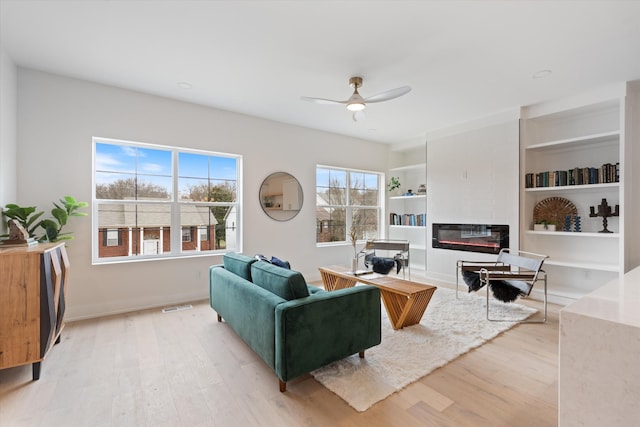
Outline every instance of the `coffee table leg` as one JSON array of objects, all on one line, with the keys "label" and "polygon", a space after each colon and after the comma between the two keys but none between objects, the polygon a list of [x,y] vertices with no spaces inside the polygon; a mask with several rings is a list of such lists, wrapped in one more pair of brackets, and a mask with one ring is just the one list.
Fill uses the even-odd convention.
[{"label": "coffee table leg", "polygon": [[329,272],[320,270],[321,276],[325,290],[330,291],[352,287],[356,284],[356,279],[349,279],[332,274]]},{"label": "coffee table leg", "polygon": [[396,330],[419,323],[435,290],[434,288],[418,294],[411,298],[381,289],[382,298],[393,328]]}]

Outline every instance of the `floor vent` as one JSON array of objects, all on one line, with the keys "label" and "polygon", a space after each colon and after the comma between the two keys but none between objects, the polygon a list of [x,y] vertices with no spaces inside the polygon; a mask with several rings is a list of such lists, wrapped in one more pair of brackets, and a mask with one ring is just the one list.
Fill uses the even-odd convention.
[{"label": "floor vent", "polygon": [[191,309],[193,308],[191,304],[187,304],[189,305],[184,305],[172,307],[170,307],[162,309],[162,312],[165,313],[169,313],[174,312]]}]

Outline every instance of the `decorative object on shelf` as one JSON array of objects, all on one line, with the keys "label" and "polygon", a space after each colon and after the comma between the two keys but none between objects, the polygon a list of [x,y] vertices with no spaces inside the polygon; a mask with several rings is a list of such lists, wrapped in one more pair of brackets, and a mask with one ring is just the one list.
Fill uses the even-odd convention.
[{"label": "decorative object on shelf", "polygon": [[420,184],[417,191],[417,194],[422,195],[426,195],[426,184]]},{"label": "decorative object on shelf", "polygon": [[556,231],[556,226],[555,224],[551,224],[548,220],[545,219],[537,221],[534,225],[534,231]]},{"label": "decorative object on shelf", "polygon": [[574,219],[574,232],[581,232],[581,217],[579,216],[575,216]]},{"label": "decorative object on shelf", "polygon": [[404,193],[403,196],[413,196],[415,195],[411,189],[410,189],[406,192],[408,193]]},{"label": "decorative object on shelf", "polygon": [[564,227],[563,231],[568,232],[572,231],[571,230],[572,217],[570,215],[566,215],[565,218],[564,223]]},{"label": "decorative object on shelf", "polygon": [[599,231],[599,233],[613,233],[607,227],[608,223],[607,218],[619,216],[619,205],[615,205],[614,211],[612,212],[611,206],[608,205],[606,198],[603,198],[600,205],[598,205],[598,211],[596,214],[594,206],[590,206],[590,217],[597,217],[599,216],[603,218],[603,230]]},{"label": "decorative object on shelf", "polygon": [[388,191],[391,192],[401,187],[401,185],[399,177],[391,177],[388,186]]},{"label": "decorative object on shelf", "polygon": [[542,221],[546,221],[548,225],[552,224],[560,229],[564,224],[564,217],[568,215],[575,216],[577,215],[577,208],[572,202],[565,198],[559,197],[550,197],[540,201],[534,206],[533,213],[533,220],[535,224],[542,223]]},{"label": "decorative object on shelf", "polygon": [[0,240],[0,247],[17,246],[23,246],[27,247],[37,245],[39,242],[32,237],[29,237],[29,233],[27,231],[18,221],[14,219],[10,219],[8,222],[9,232],[9,239]]}]

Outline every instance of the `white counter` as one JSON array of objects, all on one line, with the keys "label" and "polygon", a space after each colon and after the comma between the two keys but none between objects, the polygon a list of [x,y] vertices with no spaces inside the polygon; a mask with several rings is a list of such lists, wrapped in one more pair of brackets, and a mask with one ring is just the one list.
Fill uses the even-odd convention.
[{"label": "white counter", "polygon": [[559,426],[614,426],[618,427],[639,425],[640,415],[640,266],[617,280],[613,281],[564,308],[560,312],[559,385]]}]

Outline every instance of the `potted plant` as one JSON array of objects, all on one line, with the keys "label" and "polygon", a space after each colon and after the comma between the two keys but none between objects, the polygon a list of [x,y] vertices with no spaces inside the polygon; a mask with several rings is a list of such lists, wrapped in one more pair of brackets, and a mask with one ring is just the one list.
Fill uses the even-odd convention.
[{"label": "potted plant", "polygon": [[391,192],[400,188],[401,186],[400,180],[399,177],[391,177],[388,186],[388,191]]},{"label": "potted plant", "polygon": [[[76,216],[87,216],[87,213],[79,210],[88,206],[88,203],[76,201],[72,196],[66,196],[60,200],[59,203],[53,202],[54,208],[50,211],[52,218],[37,221],[44,213],[44,211],[36,212],[36,207],[30,206],[26,207],[22,207],[16,204],[7,204],[2,214],[7,218],[15,220],[28,232],[29,236],[42,242],[47,241],[54,242],[62,240],[71,240],[73,237],[70,232],[63,233],[62,228],[67,224],[69,217]],[[40,232],[37,231],[42,228]]]},{"label": "potted plant", "polygon": [[556,231],[556,225],[545,219],[541,219],[543,220],[538,220],[534,225],[534,231]]}]

